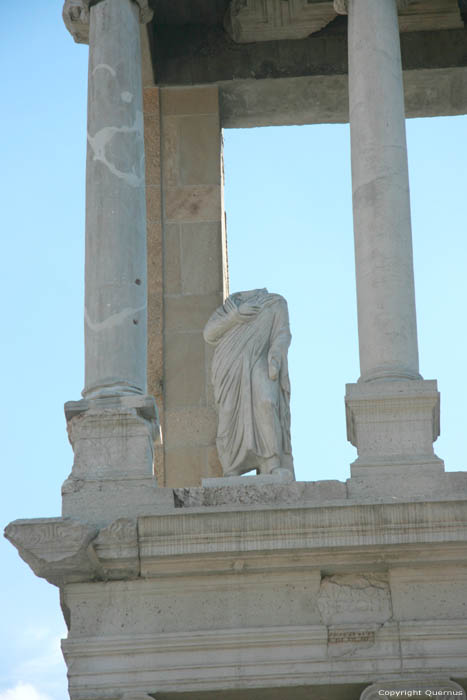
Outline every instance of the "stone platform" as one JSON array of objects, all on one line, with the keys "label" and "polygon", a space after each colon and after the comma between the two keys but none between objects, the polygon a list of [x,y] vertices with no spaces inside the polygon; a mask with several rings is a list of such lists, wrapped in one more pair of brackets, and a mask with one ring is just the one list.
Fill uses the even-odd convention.
[{"label": "stone platform", "polygon": [[67,518],[14,521],[5,533],[34,572],[60,587],[62,609],[70,631],[62,646],[68,668],[71,700],[111,700],[141,698],[204,700],[221,697],[230,700],[271,699],[358,700],[364,690],[372,698],[371,683],[442,686],[461,692],[467,685],[467,563],[467,475],[446,474],[438,481],[445,491],[413,498],[387,495],[373,500],[353,484],[334,481],[175,489],[173,508],[144,516],[121,518],[102,528]]}]

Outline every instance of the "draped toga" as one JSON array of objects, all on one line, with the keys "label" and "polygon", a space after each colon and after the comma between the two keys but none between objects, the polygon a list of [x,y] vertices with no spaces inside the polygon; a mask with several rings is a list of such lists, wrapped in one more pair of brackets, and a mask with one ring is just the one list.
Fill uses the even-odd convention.
[{"label": "draped toga", "polygon": [[[289,327],[287,303],[281,295],[268,293],[265,289],[233,294],[213,314],[206,325],[204,332],[205,341],[216,346],[212,364],[212,379],[219,420],[218,424],[217,445],[219,456],[225,476],[238,475],[255,468],[262,472],[271,471],[267,464],[293,471],[290,434],[290,387],[287,362],[287,352],[291,338]],[[242,316],[239,309],[244,303],[256,305],[257,312],[251,316]],[[276,362],[277,378],[271,379],[271,362]]]}]

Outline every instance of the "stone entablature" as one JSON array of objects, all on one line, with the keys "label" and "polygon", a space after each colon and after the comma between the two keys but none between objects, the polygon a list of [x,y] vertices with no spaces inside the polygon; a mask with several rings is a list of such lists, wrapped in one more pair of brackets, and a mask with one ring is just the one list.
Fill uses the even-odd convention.
[{"label": "stone entablature", "polygon": [[[232,0],[225,15],[224,25],[230,37],[237,43],[245,43],[284,40],[297,40],[304,39],[328,26],[339,14],[348,14],[348,0],[291,0],[285,3],[279,0]],[[397,0],[398,9],[401,14],[400,21],[400,31],[431,31],[461,26],[459,9],[455,0],[417,0]]]},{"label": "stone entablature", "polygon": [[68,664],[71,700],[97,700],[121,697],[122,692],[151,693],[236,689],[239,695],[248,688],[287,687],[287,697],[294,698],[294,686],[329,686],[328,698],[333,698],[333,688],[345,683],[352,685],[401,681],[405,675],[443,682],[464,677],[467,648],[467,617],[464,604],[467,568],[464,564],[467,539],[467,498],[372,503],[346,499],[311,503],[312,485],[280,484],[276,504],[185,507],[179,497],[176,507],[161,514],[118,520],[100,529],[64,518],[16,521],[5,532],[37,574],[60,586],[62,605],[70,630],[62,647]]},{"label": "stone entablature", "polygon": [[240,43],[286,39],[301,39],[324,28],[331,21],[335,18],[336,13],[330,0],[292,0],[286,4],[279,0],[249,0],[242,2],[234,0],[228,8],[225,19],[225,28],[234,41]]}]

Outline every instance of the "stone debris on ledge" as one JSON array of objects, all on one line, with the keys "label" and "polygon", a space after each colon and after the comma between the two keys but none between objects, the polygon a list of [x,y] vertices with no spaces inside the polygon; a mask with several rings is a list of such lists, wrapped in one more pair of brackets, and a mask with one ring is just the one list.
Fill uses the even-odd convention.
[{"label": "stone debris on ledge", "polygon": [[379,476],[353,477],[344,482],[333,480],[290,482],[275,480],[266,481],[267,477],[241,477],[213,479],[204,479],[202,487],[174,488],[175,508],[182,508],[226,506],[267,506],[272,505],[276,507],[325,505],[326,503],[364,501],[378,502],[396,500],[428,500],[467,496],[467,472],[440,472],[426,473],[426,469],[418,469],[416,465],[408,469],[393,467],[388,469],[382,468]]}]

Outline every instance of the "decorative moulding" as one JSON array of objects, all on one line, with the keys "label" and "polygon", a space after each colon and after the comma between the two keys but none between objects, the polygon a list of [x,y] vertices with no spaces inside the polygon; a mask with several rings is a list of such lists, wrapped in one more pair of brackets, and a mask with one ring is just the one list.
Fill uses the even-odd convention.
[{"label": "decorative moulding", "polygon": [[[457,0],[398,0],[398,6],[400,14],[399,19],[399,27],[401,32],[420,31],[435,31],[458,28],[463,28],[464,25],[461,16]],[[339,14],[348,14],[348,0],[334,0],[334,9]]]},{"label": "decorative moulding", "polygon": [[[334,7],[336,12],[340,14],[348,14],[348,0],[334,0]],[[397,0],[399,10],[403,10],[410,4],[415,0]]]},{"label": "decorative moulding", "polygon": [[302,39],[322,29],[337,16],[332,3],[327,0],[290,0],[286,2],[282,0],[232,0],[226,14],[225,21],[226,30],[233,40],[238,43],[243,43],[291,39]]}]

